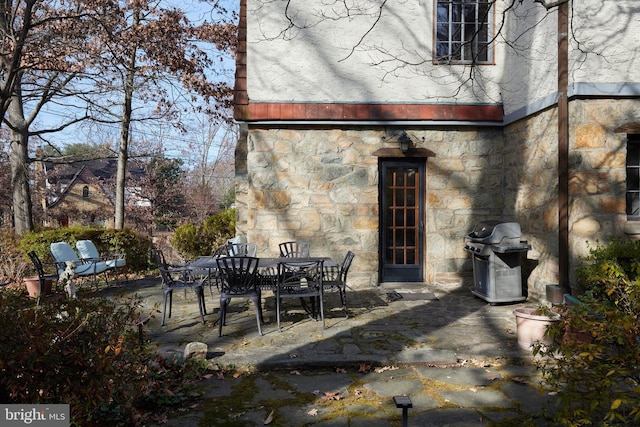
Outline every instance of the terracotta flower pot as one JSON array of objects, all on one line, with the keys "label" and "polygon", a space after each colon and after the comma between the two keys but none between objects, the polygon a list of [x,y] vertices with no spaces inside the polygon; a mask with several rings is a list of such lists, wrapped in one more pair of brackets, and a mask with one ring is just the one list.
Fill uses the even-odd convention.
[{"label": "terracotta flower pot", "polygon": [[[40,291],[40,285],[38,276],[31,276],[23,278],[23,282],[26,286],[29,296],[36,299]],[[45,280],[44,293],[46,295],[51,295],[53,280],[49,279]]]},{"label": "terracotta flower pot", "polygon": [[519,308],[512,311],[516,317],[518,345],[525,350],[531,350],[531,346],[538,341],[544,344],[550,344],[550,338],[544,335],[547,328],[552,322],[556,322],[560,320],[560,314],[556,314],[551,316],[537,314],[537,308]]}]

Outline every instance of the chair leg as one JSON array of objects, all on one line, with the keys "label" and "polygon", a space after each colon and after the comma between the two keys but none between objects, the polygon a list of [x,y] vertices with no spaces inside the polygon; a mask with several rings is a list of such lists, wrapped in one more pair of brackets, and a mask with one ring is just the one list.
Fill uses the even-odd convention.
[{"label": "chair leg", "polygon": [[169,319],[171,316],[171,308],[172,290],[166,290],[162,293],[164,294],[163,299],[163,308],[162,321],[161,326],[165,326],[165,318],[167,310],[167,297],[169,297]]},{"label": "chair leg", "polygon": [[194,289],[198,302],[199,307],[199,311],[202,323],[204,324],[205,322],[204,318],[204,314],[206,314],[206,309],[204,305],[204,291],[202,287],[199,287]]},{"label": "chair leg", "polygon": [[221,295],[220,300],[220,308],[218,321],[219,325],[219,337],[223,336],[222,335],[222,328],[223,324],[226,324],[226,310],[227,306],[229,303],[230,299],[228,298],[223,298]]},{"label": "chair leg", "polygon": [[277,319],[277,323],[278,329],[281,333],[280,315],[281,316],[280,312],[281,308],[281,299],[278,294],[277,296],[276,294],[276,305]]},{"label": "chair leg", "polygon": [[262,319],[261,300],[261,296],[257,296],[252,298],[255,306],[258,329],[259,334],[262,336],[261,323]]},{"label": "chair leg", "polygon": [[198,297],[199,297],[201,301],[202,311],[203,315],[205,315],[207,314],[205,297],[204,296],[204,286],[200,286],[199,289]]},{"label": "chair leg", "polygon": [[340,293],[340,297],[344,312],[345,312],[345,318],[348,319],[348,312],[346,294],[346,290],[345,288],[341,288],[339,289]]},{"label": "chair leg", "polygon": [[326,328],[324,315],[323,300],[323,295],[321,291],[321,295],[318,297],[317,298],[319,301],[319,307],[320,315],[322,323],[322,328],[323,330]]}]

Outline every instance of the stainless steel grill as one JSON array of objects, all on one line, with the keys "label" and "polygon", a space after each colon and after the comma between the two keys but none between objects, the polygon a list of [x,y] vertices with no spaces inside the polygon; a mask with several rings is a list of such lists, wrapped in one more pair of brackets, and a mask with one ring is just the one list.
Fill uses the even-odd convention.
[{"label": "stainless steel grill", "polygon": [[519,302],[527,298],[526,287],[523,287],[522,268],[522,260],[527,251],[531,249],[531,245],[526,242],[521,241],[521,226],[515,222],[502,222],[493,220],[477,223],[472,232],[466,235],[464,250],[472,254],[474,282],[473,294],[491,303]]}]

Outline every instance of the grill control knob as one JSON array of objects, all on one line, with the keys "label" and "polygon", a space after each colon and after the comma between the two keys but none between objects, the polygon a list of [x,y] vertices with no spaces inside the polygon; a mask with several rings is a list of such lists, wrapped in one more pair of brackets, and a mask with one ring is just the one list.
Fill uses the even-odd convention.
[{"label": "grill control knob", "polygon": [[477,247],[475,248],[474,248],[477,253],[480,253],[481,252],[481,248]]}]

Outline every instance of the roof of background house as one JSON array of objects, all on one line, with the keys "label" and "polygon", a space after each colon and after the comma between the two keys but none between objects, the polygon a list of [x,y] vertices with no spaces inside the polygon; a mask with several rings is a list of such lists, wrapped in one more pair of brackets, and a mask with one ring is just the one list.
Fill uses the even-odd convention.
[{"label": "roof of background house", "polygon": [[[47,182],[54,185],[61,181],[69,181],[60,194],[53,194],[47,198],[47,207],[53,207],[61,202],[76,182],[80,181],[87,184],[92,183],[98,185],[109,198],[108,192],[99,184],[115,178],[117,174],[117,159],[95,159],[93,160],[81,160],[71,163],[62,163],[44,162],[45,174]],[[127,170],[134,180],[140,179],[145,173],[143,168],[135,162],[128,162]],[[89,179],[81,179],[81,177],[87,177],[87,174]]]}]

